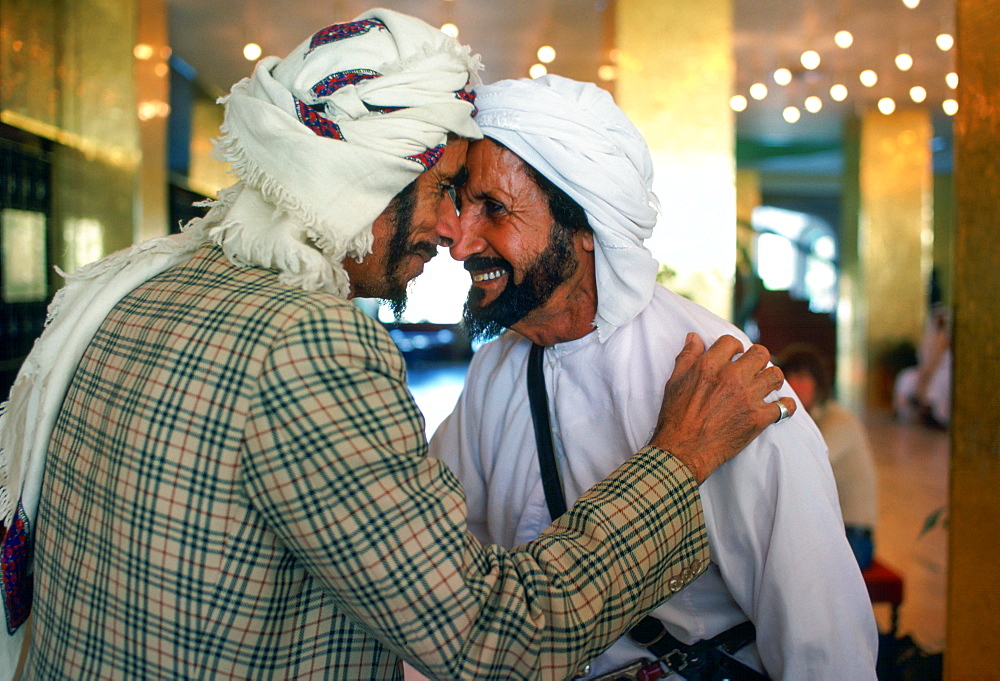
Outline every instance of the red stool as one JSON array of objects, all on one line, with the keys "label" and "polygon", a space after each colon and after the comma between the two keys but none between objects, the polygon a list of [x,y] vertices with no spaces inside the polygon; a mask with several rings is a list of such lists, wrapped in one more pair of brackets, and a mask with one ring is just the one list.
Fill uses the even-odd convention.
[{"label": "red stool", "polygon": [[871,599],[872,603],[888,603],[891,607],[891,625],[890,634],[895,638],[898,622],[898,611],[903,598],[903,579],[898,573],[877,560],[873,560],[870,566],[862,572],[863,577]]}]

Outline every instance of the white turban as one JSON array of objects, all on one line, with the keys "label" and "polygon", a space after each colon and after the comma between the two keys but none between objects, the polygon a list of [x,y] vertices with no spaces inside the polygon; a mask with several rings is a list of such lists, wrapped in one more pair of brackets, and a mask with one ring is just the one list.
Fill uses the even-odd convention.
[{"label": "white turban", "polygon": [[658,264],[642,243],[650,236],[659,212],[658,200],[652,190],[652,163],[648,148],[640,133],[616,105],[609,93],[593,84],[550,75],[535,79],[506,80],[476,88],[477,122],[485,136],[496,139],[574,199],[585,211],[595,236],[595,262],[598,302],[595,324],[602,343],[617,328],[630,320],[651,301]]},{"label": "white turban", "polygon": [[472,87],[480,61],[452,39],[419,19],[377,8],[348,23],[333,25],[314,34],[284,59],[269,56],[259,62],[252,76],[237,83],[222,101],[227,106],[216,156],[232,163],[232,173],[242,181],[220,195],[219,209],[205,217],[212,237],[234,261],[278,269],[284,283],[309,289],[322,289],[345,296],[349,283],[340,263],[347,256],[361,257],[372,249],[371,225],[394,196],[439,159],[450,132],[469,139],[481,136],[473,119]]}]

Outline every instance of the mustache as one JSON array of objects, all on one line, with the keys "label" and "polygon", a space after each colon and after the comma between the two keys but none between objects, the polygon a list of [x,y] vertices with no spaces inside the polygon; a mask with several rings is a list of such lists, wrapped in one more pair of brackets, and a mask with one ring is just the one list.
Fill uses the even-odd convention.
[{"label": "mustache", "polygon": [[415,254],[424,255],[430,258],[435,257],[438,251],[437,246],[435,243],[428,241],[423,241],[412,244],[409,248],[408,251]]},{"label": "mustache", "polygon": [[509,262],[502,258],[496,257],[478,256],[474,256],[464,261],[463,265],[464,269],[470,272],[496,268],[502,268],[508,271],[512,271],[513,269]]}]

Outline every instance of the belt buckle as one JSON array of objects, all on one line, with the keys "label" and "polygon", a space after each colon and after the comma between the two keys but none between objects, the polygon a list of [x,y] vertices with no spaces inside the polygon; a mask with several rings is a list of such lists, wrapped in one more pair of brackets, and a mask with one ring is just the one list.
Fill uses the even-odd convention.
[{"label": "belt buckle", "polygon": [[[677,649],[673,649],[661,657],[660,661],[670,669],[675,672],[680,672],[687,668],[689,656],[688,654]],[[679,663],[675,663],[672,659],[676,656],[679,660]]]}]

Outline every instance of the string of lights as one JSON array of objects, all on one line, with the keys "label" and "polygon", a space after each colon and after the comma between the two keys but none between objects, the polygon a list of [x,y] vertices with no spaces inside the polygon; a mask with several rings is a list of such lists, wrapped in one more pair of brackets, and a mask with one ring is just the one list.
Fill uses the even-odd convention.
[{"label": "string of lights", "polygon": [[[859,50],[865,48],[846,27],[832,32],[832,41],[821,48],[805,50],[798,56],[797,63],[788,58],[788,65],[783,65],[743,86],[730,100],[730,107],[738,113],[748,110],[755,101],[763,101],[769,97],[782,96],[786,104],[781,115],[789,125],[798,122],[804,114],[817,113],[827,104],[837,104],[851,100],[862,103],[872,102],[882,114],[889,115],[897,110],[897,100],[908,97],[912,103],[920,105],[929,104],[929,88],[940,90],[939,83],[921,82],[908,82],[902,98],[898,92],[901,75],[910,73],[917,61],[901,40],[892,63],[852,72],[834,67],[824,69],[825,63],[837,63],[837,51]],[[942,78],[948,93],[935,101],[944,113],[952,117],[959,109],[953,91],[958,87],[958,76],[954,71],[942,69],[938,77]],[[933,41],[940,53],[948,53],[954,48],[954,37],[945,29],[935,35],[909,36],[910,41]],[[901,0],[908,11],[919,8],[920,0]],[[950,55],[934,64],[951,64]],[[864,54],[874,53],[869,48]]]}]

